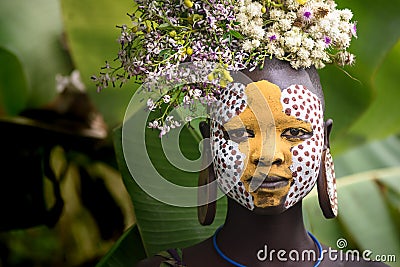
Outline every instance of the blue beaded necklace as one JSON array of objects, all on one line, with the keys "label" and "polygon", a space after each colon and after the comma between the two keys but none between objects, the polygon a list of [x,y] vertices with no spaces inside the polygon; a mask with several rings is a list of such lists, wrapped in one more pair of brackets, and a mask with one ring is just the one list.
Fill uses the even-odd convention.
[{"label": "blue beaded necklace", "polygon": [[[213,236],[213,245],[218,254],[225,260],[235,266],[242,267],[247,267],[247,266],[236,262],[225,255],[220,249],[217,244],[217,243],[216,239],[219,232],[222,228],[222,226],[220,226],[215,232]],[[322,260],[322,247],[320,243],[316,238],[316,237],[309,232],[308,231],[308,235],[312,238],[314,242],[317,246],[318,247],[319,257],[317,261],[314,265],[314,267],[315,267],[319,266]]]}]

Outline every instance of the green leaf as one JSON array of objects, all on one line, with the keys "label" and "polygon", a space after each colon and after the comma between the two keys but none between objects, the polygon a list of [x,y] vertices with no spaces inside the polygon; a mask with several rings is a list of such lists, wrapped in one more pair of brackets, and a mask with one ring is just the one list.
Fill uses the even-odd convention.
[{"label": "green leaf", "polygon": [[239,32],[232,30],[230,30],[229,33],[230,35],[238,39],[244,39],[243,34],[242,36]]},{"label": "green leaf", "polygon": [[[122,88],[108,88],[99,93],[96,92],[95,84],[91,81],[90,76],[99,74],[101,67],[105,65],[105,61],[111,61],[116,58],[119,47],[117,40],[120,32],[116,26],[124,24],[130,25],[131,21],[127,13],[132,13],[135,9],[134,3],[130,0],[115,1],[75,0],[61,0],[62,14],[66,32],[68,45],[70,48],[74,65],[80,70],[82,79],[85,84],[88,88],[88,93],[108,124],[113,127],[120,123],[124,115],[125,109],[129,102],[130,98],[136,90],[138,86],[131,81]],[[119,64],[114,64],[114,66],[119,66]]]},{"label": "green leaf", "polygon": [[169,23],[164,23],[162,24],[161,24],[157,27],[161,30],[164,30],[173,29],[173,26]]},{"label": "green leaf", "polygon": [[170,50],[172,49],[166,49],[162,50],[159,54],[159,56],[162,56],[160,57],[164,56],[164,58],[167,58],[172,51]]},{"label": "green leaf", "polygon": [[400,132],[400,119],[398,105],[399,107],[400,89],[399,91],[400,79],[399,75],[400,65],[400,38],[396,45],[388,52],[383,61],[372,77],[372,84],[376,90],[376,94],[373,102],[359,120],[351,126],[350,133],[357,135],[364,135],[369,139],[383,138],[393,133]]},{"label": "green leaf", "polygon": [[400,166],[400,142],[399,138],[395,136],[390,137],[380,141],[374,141],[350,150],[334,158],[336,176],[340,178],[341,177],[376,169],[395,167]]},{"label": "green leaf", "polygon": [[118,267],[133,266],[142,259],[146,257],[144,250],[139,232],[136,225],[128,229],[118,240],[111,249],[102,259],[95,267]]},{"label": "green leaf", "polygon": [[0,110],[0,115],[3,111],[9,116],[16,115],[23,110],[26,106],[28,98],[29,92],[25,74],[21,63],[17,56],[11,52],[4,48],[0,47],[0,62],[3,62],[0,66],[0,107],[5,110]]}]

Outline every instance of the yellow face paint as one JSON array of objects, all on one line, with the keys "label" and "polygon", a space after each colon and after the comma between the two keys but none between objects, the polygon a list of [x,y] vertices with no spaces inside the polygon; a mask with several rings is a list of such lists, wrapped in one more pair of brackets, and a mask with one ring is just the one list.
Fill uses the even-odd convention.
[{"label": "yellow face paint", "polygon": [[[247,98],[248,106],[243,112],[229,120],[223,126],[232,141],[238,143],[240,152],[246,155],[247,160],[244,169],[240,178],[245,188],[253,197],[254,201],[254,205],[261,208],[280,205],[284,200],[289,191],[293,179],[290,167],[292,163],[292,157],[291,148],[296,145],[304,141],[304,138],[299,136],[291,136],[290,131],[294,132],[299,131],[298,135],[303,135],[312,132],[311,125],[293,116],[289,116],[284,113],[281,102],[281,91],[279,87],[266,81],[259,81],[248,85],[245,90]],[[261,119],[256,114],[271,112],[270,120]],[[275,147],[275,152],[272,155],[272,151]],[[275,131],[274,135],[269,132]]]}]

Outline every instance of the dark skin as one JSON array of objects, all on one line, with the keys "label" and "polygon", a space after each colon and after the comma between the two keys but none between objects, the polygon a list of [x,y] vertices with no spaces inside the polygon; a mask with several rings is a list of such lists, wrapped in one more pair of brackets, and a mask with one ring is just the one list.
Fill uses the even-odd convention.
[{"label": "dark skin", "polygon": [[[239,204],[234,200],[228,198],[228,209],[225,223],[217,238],[217,244],[226,256],[239,263],[254,267],[261,266],[272,266],[276,267],[285,266],[309,267],[315,265],[315,260],[305,261],[290,261],[288,255],[283,255],[289,261],[279,261],[276,252],[272,260],[260,261],[257,257],[257,252],[267,244],[268,252],[282,250],[288,252],[292,250],[298,251],[300,255],[303,250],[313,250],[315,255],[319,255],[317,246],[308,234],[303,221],[302,205],[301,201],[286,211],[282,206],[262,208],[255,208],[252,212]],[[295,71],[287,63],[276,60],[266,61],[264,70],[257,70],[245,73],[252,81],[267,80],[277,85],[281,88],[286,88],[292,84],[300,84],[305,86],[319,97],[323,103],[323,95],[318,75],[314,69]],[[193,267],[216,266],[223,267],[234,266],[219,256],[213,245],[212,236],[202,242],[183,249],[183,262],[188,266]],[[326,254],[319,266],[323,267],[338,266],[388,266],[382,263],[348,260],[331,258]],[[157,256],[139,262],[138,267],[152,266],[159,267],[164,258]],[[328,136],[325,140],[329,146],[329,137],[332,121],[328,120],[325,124]],[[324,245],[322,249],[329,250]]]},{"label": "dark skin", "polygon": [[[228,212],[224,226],[218,235],[217,242],[221,250],[229,257],[235,261],[241,263],[254,267],[261,266],[302,266],[307,267],[314,266],[315,261],[299,261],[295,262],[287,261],[286,262],[278,261],[276,254],[272,262],[267,260],[263,262],[258,260],[256,253],[266,245],[268,246],[268,251],[284,249],[285,251],[296,250],[300,252],[304,250],[313,250],[318,255],[318,250],[314,242],[308,235],[303,222],[301,201],[283,213],[270,215],[260,215],[245,208],[232,199],[228,199]],[[233,265],[223,259],[214,249],[211,237],[204,241],[193,246],[183,249],[183,260],[186,265],[192,267],[216,266],[223,267],[229,267]],[[338,266],[387,266],[382,263],[369,262],[363,261],[357,262],[341,260],[332,260],[326,255],[319,266],[323,267]],[[161,257],[156,256],[142,261],[137,265],[138,267],[151,266],[158,267],[163,260]],[[327,251],[329,247],[323,246]]]}]

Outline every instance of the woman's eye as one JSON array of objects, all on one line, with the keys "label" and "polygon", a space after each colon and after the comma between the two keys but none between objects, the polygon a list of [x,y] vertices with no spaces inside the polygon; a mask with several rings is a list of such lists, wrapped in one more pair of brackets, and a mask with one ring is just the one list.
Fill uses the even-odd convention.
[{"label": "woman's eye", "polygon": [[313,133],[306,130],[299,128],[288,128],[290,129],[286,129],[281,135],[287,138],[295,138],[306,139],[311,137]]},{"label": "woman's eye", "polygon": [[224,133],[226,139],[229,139],[237,143],[242,142],[250,138],[254,137],[254,133],[252,130],[241,128],[243,129],[237,129],[226,131],[225,134]]}]

